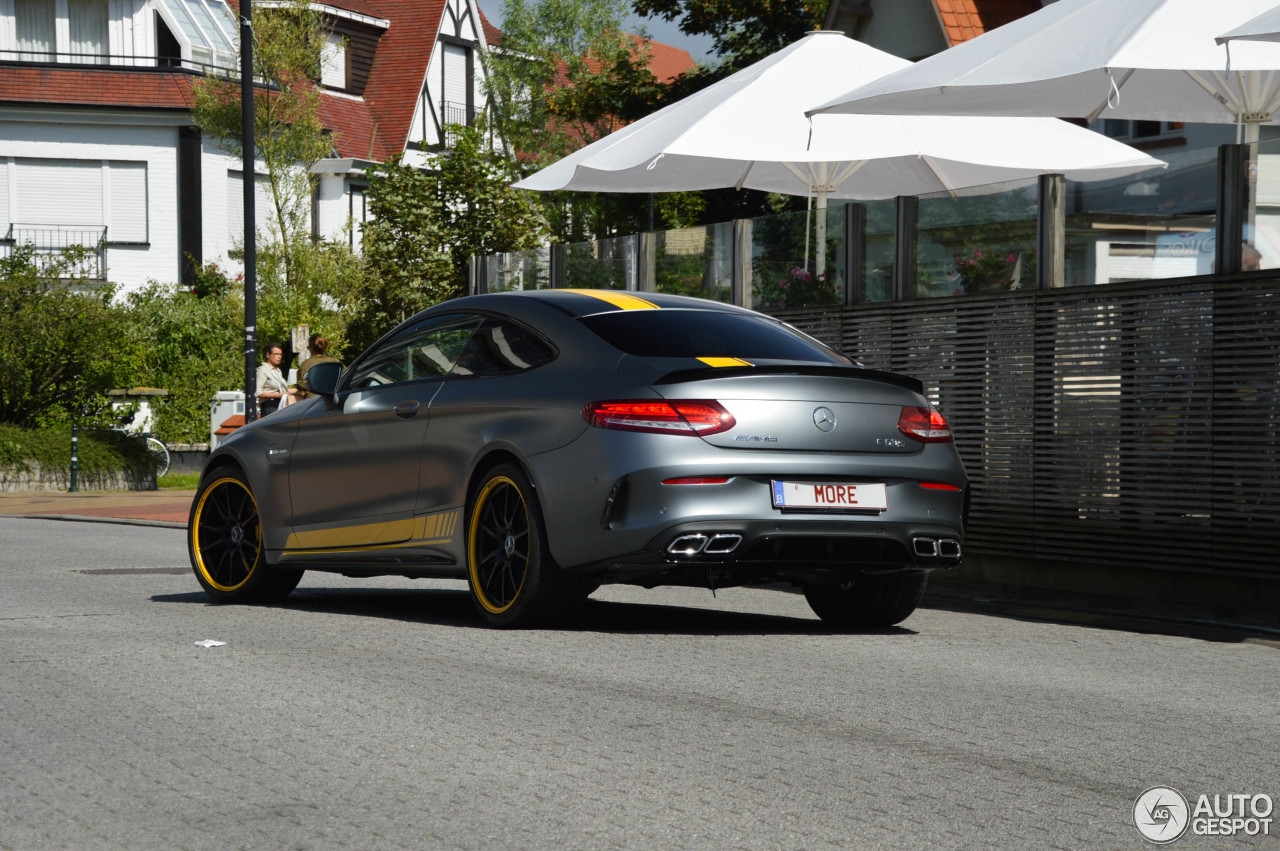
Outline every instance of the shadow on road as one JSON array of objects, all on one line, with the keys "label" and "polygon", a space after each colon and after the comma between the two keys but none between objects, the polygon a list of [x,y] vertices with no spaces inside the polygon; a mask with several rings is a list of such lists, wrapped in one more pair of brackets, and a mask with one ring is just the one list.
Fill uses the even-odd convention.
[{"label": "shadow on road", "polygon": [[[815,619],[656,604],[628,603],[590,599],[582,610],[557,627],[557,631],[620,634],[745,635],[831,635],[840,633]],[[275,608],[468,628],[484,628],[474,610],[468,593],[464,590],[321,589],[310,588],[297,590]],[[151,596],[152,602],[212,605],[204,593],[197,592]],[[881,636],[913,636],[918,634],[910,629],[894,627],[842,633]]]},{"label": "shadow on road", "polygon": [[937,595],[929,593],[920,608],[966,614],[977,614],[1028,622],[1050,623],[1066,626],[1185,638],[1218,643],[1253,643],[1280,648],[1280,631],[1243,623],[1239,624],[1144,611],[1125,611],[1118,604],[1113,608],[1095,601],[1005,598],[966,598],[952,593]]}]

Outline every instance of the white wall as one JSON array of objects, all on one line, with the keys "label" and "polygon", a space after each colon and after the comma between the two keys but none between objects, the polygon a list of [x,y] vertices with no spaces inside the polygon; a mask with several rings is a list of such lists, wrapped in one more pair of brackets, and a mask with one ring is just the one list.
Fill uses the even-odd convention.
[{"label": "white wall", "polygon": [[[56,160],[99,165],[104,162],[145,163],[147,192],[132,201],[145,207],[147,226],[145,245],[107,245],[107,278],[127,290],[140,289],[148,280],[177,281],[179,273],[177,186],[177,126],[160,126],[101,115],[50,115],[51,120],[33,121],[30,113],[0,112],[0,162],[7,168],[19,159]],[[63,203],[69,209],[84,199],[69,191],[64,199],[24,199],[10,180],[5,183],[5,206],[8,221],[27,221],[23,214]],[[131,216],[136,222],[141,212],[127,207],[128,199],[118,198],[99,213],[111,236],[112,217]]]}]

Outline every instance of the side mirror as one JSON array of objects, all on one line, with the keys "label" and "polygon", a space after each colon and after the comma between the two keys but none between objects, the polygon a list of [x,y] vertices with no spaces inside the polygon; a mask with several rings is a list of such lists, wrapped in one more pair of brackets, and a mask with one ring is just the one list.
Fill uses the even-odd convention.
[{"label": "side mirror", "polygon": [[306,380],[307,388],[311,393],[332,399],[336,391],[343,368],[341,363],[334,361],[327,361],[313,365],[306,374]]}]

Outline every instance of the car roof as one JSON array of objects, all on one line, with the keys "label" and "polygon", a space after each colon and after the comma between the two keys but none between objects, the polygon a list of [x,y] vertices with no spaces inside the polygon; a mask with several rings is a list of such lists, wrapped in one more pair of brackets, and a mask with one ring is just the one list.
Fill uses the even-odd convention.
[{"label": "car roof", "polygon": [[475,296],[436,306],[490,308],[500,310],[511,307],[511,299],[550,305],[570,317],[577,318],[605,313],[634,310],[668,309],[701,310],[730,313],[753,314],[753,311],[720,302],[699,298],[658,293],[615,290],[569,289],[519,291]]}]

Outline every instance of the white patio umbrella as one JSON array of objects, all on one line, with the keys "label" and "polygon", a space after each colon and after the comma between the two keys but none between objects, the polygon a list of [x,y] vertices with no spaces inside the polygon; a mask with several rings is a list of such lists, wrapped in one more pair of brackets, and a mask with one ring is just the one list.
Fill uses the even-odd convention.
[{"label": "white patio umbrella", "polygon": [[[515,184],[519,188],[542,191],[662,192],[737,187],[813,197],[822,211],[829,197],[868,200],[960,189],[1056,172],[1080,181],[1115,177],[1162,165],[1160,161],[1104,136],[1055,119],[1030,119],[880,116],[834,116],[808,120],[803,111],[862,81],[869,81],[912,64],[834,32],[815,32],[736,74],[617,131]],[[825,244],[825,215],[818,215],[818,245]]]},{"label": "white patio umbrella", "polygon": [[1215,39],[1217,43],[1224,44],[1236,39],[1245,40],[1280,42],[1280,6],[1276,6]]},{"label": "white patio umbrella", "polygon": [[1138,119],[1237,124],[1250,142],[1257,140],[1259,124],[1280,124],[1280,43],[1235,42],[1229,51],[1214,38],[1273,8],[1277,0],[1059,0],[1035,12],[883,78],[859,86],[818,106],[812,113],[931,114]]}]

